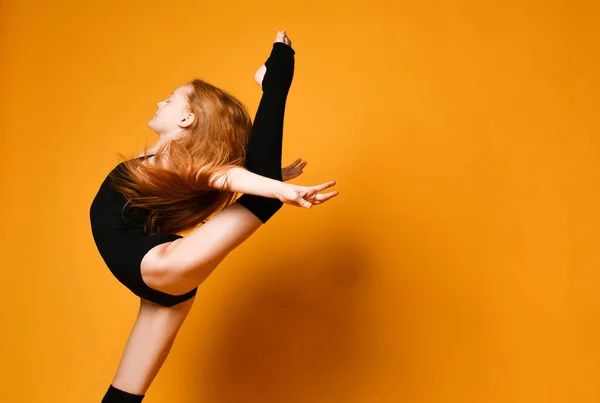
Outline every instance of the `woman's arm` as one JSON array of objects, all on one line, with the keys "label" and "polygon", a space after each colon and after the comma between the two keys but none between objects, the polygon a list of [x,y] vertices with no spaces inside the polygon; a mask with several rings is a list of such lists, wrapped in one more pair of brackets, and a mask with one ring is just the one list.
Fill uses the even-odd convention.
[{"label": "woman's arm", "polygon": [[277,198],[278,191],[281,191],[283,182],[253,173],[242,167],[236,167],[230,169],[225,173],[211,180],[210,187],[215,189],[254,195],[270,198]]},{"label": "woman's arm", "polygon": [[309,208],[314,204],[320,204],[337,195],[339,191],[335,191],[324,194],[317,193],[335,185],[336,181],[330,181],[314,186],[305,186],[289,184],[253,173],[241,167],[235,167],[227,171],[219,177],[215,175],[211,180],[211,188],[265,197],[273,199],[277,199],[281,202],[291,204],[296,206]]}]

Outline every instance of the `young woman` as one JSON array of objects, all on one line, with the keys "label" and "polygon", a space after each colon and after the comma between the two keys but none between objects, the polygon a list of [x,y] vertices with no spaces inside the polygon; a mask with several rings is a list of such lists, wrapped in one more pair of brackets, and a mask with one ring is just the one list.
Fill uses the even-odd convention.
[{"label": "young woman", "polygon": [[[337,191],[321,194],[317,193],[335,185],[335,180],[314,186],[302,186],[283,183],[301,173],[302,165],[293,164],[281,171],[281,153],[285,104],[294,73],[294,51],[285,31],[279,31],[268,59],[256,72],[255,79],[262,89],[262,95],[253,124],[244,105],[232,95],[197,78],[177,88],[168,99],[158,104],[159,110],[148,125],[160,136],[158,142],[140,156],[122,161],[106,177],[90,207],[91,228],[96,245],[108,267],[118,280],[140,298],[140,309],[114,378],[101,402],[141,402],[167,356],[177,334],[193,303],[197,288],[226,256],[273,216],[284,203],[307,208],[323,203],[337,195]],[[175,233],[193,230],[184,237]],[[236,200],[236,193],[244,193]]]}]

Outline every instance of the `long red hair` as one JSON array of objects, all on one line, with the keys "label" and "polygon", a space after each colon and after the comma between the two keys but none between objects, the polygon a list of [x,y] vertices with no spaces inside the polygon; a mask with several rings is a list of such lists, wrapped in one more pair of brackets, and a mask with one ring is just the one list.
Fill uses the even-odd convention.
[{"label": "long red hair", "polygon": [[[188,92],[188,108],[195,116],[195,120],[187,129],[187,134],[166,143],[155,152],[154,164],[142,164],[142,158],[127,158],[119,154],[123,160],[116,171],[111,176],[112,186],[126,197],[127,204],[144,210],[147,214],[145,228],[148,233],[168,232],[175,233],[192,229],[199,224],[207,221],[210,216],[233,203],[236,199],[236,193],[227,191],[212,189],[208,187],[209,178],[214,174],[224,174],[229,168],[243,166],[246,154],[246,149],[252,125],[252,121],[247,108],[242,102],[228,92],[199,79],[194,79],[186,84],[192,88]],[[147,155],[146,147],[143,155]]]}]

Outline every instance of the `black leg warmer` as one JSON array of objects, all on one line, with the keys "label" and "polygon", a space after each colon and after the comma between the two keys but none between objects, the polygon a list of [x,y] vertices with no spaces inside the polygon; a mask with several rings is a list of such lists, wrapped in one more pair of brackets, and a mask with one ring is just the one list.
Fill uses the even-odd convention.
[{"label": "black leg warmer", "polygon": [[[281,181],[281,170],[282,144],[284,115],[286,102],[293,78],[295,61],[294,57],[295,51],[289,46],[280,42],[275,42],[270,55],[265,63],[266,69],[262,84],[263,93],[257,110],[247,148],[245,166],[250,172]],[[253,213],[264,223],[280,209],[283,204],[280,200],[253,195],[245,194],[236,200]]]},{"label": "black leg warmer", "polygon": [[106,393],[101,402],[102,403],[141,403],[145,395],[137,395],[126,392],[116,388],[114,386],[110,385]]}]

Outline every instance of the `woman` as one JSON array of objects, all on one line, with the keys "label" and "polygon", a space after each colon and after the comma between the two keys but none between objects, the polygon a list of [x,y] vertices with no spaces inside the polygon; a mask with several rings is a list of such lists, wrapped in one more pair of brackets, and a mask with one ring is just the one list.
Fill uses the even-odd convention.
[{"label": "woman", "polygon": [[[159,141],[142,155],[121,162],[109,174],[101,186],[90,208],[91,229],[98,249],[108,267],[118,280],[140,298],[140,309],[115,376],[101,402],[141,402],[168,354],[178,331],[192,306],[197,288],[226,256],[273,216],[284,203],[307,208],[324,202],[337,195],[337,191],[321,194],[317,193],[334,185],[334,180],[315,186],[301,186],[283,183],[285,172],[288,179],[298,176],[302,166],[293,164],[282,171],[281,156],[284,110],[294,71],[294,51],[285,31],[279,31],[268,59],[256,72],[255,79],[262,88],[261,100],[253,124],[244,104],[231,95],[201,80],[196,79],[176,89],[167,100],[158,104],[159,110],[148,125],[159,135]],[[190,233],[184,237],[175,233],[191,229]],[[236,193],[244,194],[235,201]]]}]

